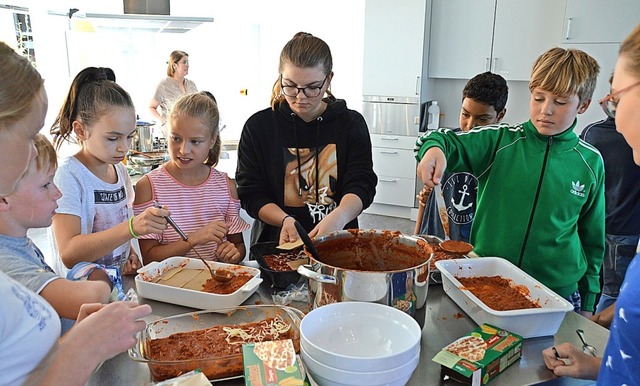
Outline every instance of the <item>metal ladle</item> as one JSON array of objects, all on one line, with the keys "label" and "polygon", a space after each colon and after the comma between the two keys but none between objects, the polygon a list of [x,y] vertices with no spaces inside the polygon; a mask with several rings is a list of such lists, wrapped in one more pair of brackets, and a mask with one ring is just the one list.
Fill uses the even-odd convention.
[{"label": "metal ladle", "polygon": [[[221,282],[227,282],[231,280],[234,275],[232,272],[219,268],[214,271],[212,268],[198,252],[188,239],[186,235],[170,216],[165,217],[169,224],[180,236],[184,241],[188,243],[191,249],[203,263],[206,267],[210,273],[211,277],[215,280]],[[163,208],[158,202],[154,202],[154,206],[157,208]]]},{"label": "metal ladle", "polygon": [[582,349],[583,352],[591,355],[595,357],[597,354],[596,348],[593,346],[587,343],[584,337],[584,331],[581,329],[577,329],[576,332],[580,339],[583,344]]}]

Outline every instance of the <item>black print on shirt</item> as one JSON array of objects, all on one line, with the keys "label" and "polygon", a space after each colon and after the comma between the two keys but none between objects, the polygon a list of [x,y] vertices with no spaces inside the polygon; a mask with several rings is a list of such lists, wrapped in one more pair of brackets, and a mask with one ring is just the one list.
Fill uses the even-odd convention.
[{"label": "black print on shirt", "polygon": [[98,190],[94,191],[94,198],[95,204],[111,204],[120,202],[126,199],[125,187],[118,188],[120,189],[110,191],[104,190]]}]

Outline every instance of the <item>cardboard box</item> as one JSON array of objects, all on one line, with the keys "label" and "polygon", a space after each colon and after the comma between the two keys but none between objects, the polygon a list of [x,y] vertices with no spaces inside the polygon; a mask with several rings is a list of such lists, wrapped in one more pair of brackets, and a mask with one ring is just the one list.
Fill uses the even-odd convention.
[{"label": "cardboard box", "polygon": [[246,386],[269,386],[273,385],[284,386],[307,386],[309,385],[301,371],[296,354],[294,345],[292,339],[286,340],[272,341],[249,344],[243,344],[244,377]]},{"label": "cardboard box", "polygon": [[494,378],[521,357],[522,337],[488,324],[483,324],[475,329],[469,334],[464,336],[442,349],[432,360],[441,364],[441,374],[464,384],[474,386],[484,385]]}]

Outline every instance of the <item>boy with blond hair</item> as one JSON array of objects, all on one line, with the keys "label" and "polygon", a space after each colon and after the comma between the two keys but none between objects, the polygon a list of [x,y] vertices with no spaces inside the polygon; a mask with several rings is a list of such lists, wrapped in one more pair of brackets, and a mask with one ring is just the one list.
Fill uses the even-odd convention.
[{"label": "boy with blond hair", "polygon": [[37,154],[36,158],[32,159],[27,170],[12,193],[0,198],[0,269],[12,278],[43,297],[56,311],[63,320],[63,332],[73,324],[65,319],[75,320],[83,303],[108,303],[112,291],[111,282],[105,272],[95,269],[87,281],[71,281],[59,276],[45,263],[43,254],[27,235],[29,228],[40,228],[49,226],[57,206],[56,202],[61,195],[53,180],[57,165],[56,151],[45,136],[38,134],[35,139]]},{"label": "boy with blond hair", "polygon": [[541,55],[534,64],[530,82],[530,120],[514,126],[504,124],[482,127],[458,134],[448,130],[439,130],[429,134],[415,154],[419,162],[417,173],[425,185],[432,187],[440,183],[444,171],[469,171],[478,177],[478,204],[469,239],[480,256],[498,256],[507,259],[572,303],[576,311],[588,315],[593,311],[596,295],[600,291],[599,273],[603,258],[605,233],[604,164],[599,152],[592,146],[580,140],[573,131],[577,122],[576,117],[589,107],[600,67],[593,58],[580,50],[553,48]]}]

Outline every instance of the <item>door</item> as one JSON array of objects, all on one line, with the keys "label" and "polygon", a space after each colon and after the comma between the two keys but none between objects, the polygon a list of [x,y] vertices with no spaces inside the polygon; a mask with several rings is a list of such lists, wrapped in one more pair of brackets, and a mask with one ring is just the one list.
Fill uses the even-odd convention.
[{"label": "door", "polygon": [[402,97],[415,97],[420,95],[420,86],[422,70],[426,6],[426,0],[405,0],[394,2],[386,0],[366,0],[365,6],[364,62],[363,67],[363,95],[391,96]]},{"label": "door", "polygon": [[432,6],[429,63],[429,77],[438,78],[446,78],[469,79],[479,73],[489,70],[492,43],[495,5],[495,0],[434,0]]},{"label": "door", "polygon": [[537,57],[549,49],[561,44],[560,38],[562,33],[563,17],[566,4],[566,0],[497,0],[491,71],[501,75],[507,80],[529,81],[532,66]]},{"label": "door", "polygon": [[563,43],[573,44],[578,43],[617,43],[622,41],[636,26],[640,21],[640,0],[613,0],[609,1],[595,0],[568,0],[563,33]]}]

